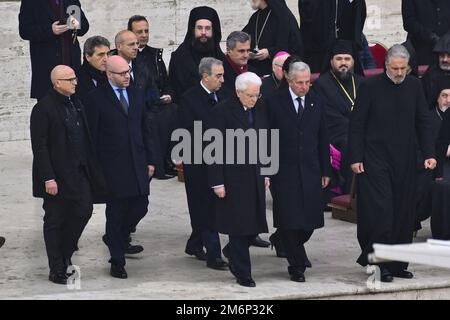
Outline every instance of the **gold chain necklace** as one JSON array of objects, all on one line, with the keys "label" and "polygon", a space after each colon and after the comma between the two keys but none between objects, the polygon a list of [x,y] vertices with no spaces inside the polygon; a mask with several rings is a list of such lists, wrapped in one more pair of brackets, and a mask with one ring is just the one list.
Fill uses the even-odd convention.
[{"label": "gold chain necklace", "polygon": [[336,76],[334,73],[334,72],[331,71],[331,73],[343,91],[347,97],[350,101],[352,106],[351,109],[352,111],[355,104],[356,96],[356,91],[355,78],[353,74],[352,76],[353,94],[353,99],[350,95],[342,83]]}]

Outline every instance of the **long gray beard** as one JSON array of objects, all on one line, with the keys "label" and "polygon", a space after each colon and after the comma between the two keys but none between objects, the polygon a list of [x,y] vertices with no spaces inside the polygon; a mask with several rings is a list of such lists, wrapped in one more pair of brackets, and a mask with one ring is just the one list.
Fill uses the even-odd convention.
[{"label": "long gray beard", "polygon": [[450,64],[446,63],[440,63],[440,68],[444,71],[448,71],[446,72],[450,71]]}]

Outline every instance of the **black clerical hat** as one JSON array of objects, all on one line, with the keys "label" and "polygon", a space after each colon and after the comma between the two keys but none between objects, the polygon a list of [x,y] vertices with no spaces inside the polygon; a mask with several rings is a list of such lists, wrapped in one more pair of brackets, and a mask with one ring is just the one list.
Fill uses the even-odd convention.
[{"label": "black clerical hat", "polygon": [[188,27],[187,33],[185,38],[185,42],[190,42],[193,37],[193,31],[195,27],[195,23],[199,20],[204,19],[211,21],[213,26],[213,36],[216,44],[220,43],[222,37],[221,32],[221,27],[220,20],[218,14],[216,10],[210,7],[204,6],[199,6],[201,7],[196,7],[191,10],[189,18]]},{"label": "black clerical hat", "polygon": [[440,77],[439,77],[434,80],[433,89],[433,95],[435,98],[435,100],[436,102],[440,95],[443,90],[450,89],[450,76],[442,76]]},{"label": "black clerical hat", "polygon": [[331,51],[332,57],[339,54],[348,54],[354,56],[355,52],[355,47],[353,42],[352,41],[344,40],[337,40],[334,44]]},{"label": "black clerical hat", "polygon": [[448,33],[441,37],[439,41],[437,43],[433,50],[434,53],[439,53],[437,54],[446,53],[450,53],[450,32],[448,32]]}]

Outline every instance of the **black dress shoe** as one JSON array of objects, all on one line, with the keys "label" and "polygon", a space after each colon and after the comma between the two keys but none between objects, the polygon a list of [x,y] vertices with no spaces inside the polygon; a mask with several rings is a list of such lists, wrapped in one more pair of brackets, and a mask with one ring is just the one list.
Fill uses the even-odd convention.
[{"label": "black dress shoe", "polygon": [[301,283],[305,282],[305,278],[304,273],[300,272],[297,273],[293,274],[290,275],[291,282],[292,281],[297,282],[301,282]]},{"label": "black dress shoe", "polygon": [[49,276],[49,280],[54,283],[56,284],[67,285],[67,282],[68,278],[65,272],[50,272]]},{"label": "black dress shoe", "polygon": [[174,178],[176,176],[172,175],[165,174],[163,175],[159,175],[154,177],[155,179],[160,180],[166,180]]},{"label": "black dress shoe", "polygon": [[222,270],[220,271],[228,270],[229,264],[220,258],[218,258],[212,261],[207,261],[207,267],[216,270]]},{"label": "black dress shoe", "polygon": [[110,275],[115,278],[123,279],[127,279],[127,273],[124,267],[123,266],[119,266],[112,264],[111,263]]},{"label": "black dress shoe", "polygon": [[394,273],[393,274],[394,277],[406,279],[412,279],[414,277],[413,273],[410,272],[405,270],[404,270]]},{"label": "black dress shoe", "polygon": [[202,261],[206,261],[207,259],[205,251],[202,249],[190,249],[186,248],[185,251],[185,253],[191,256],[195,256],[198,260]]},{"label": "black dress shoe", "polygon": [[269,238],[271,249],[272,251],[275,247],[276,256],[280,258],[285,258],[287,257],[285,252],[282,246],[280,238],[277,235],[277,233],[273,233]]},{"label": "black dress shoe", "polygon": [[390,283],[391,282],[394,280],[392,273],[387,269],[385,268],[380,268],[381,273],[380,280],[382,282]]},{"label": "black dress shoe", "polygon": [[[109,247],[109,242],[106,234],[102,236],[102,241],[103,241],[105,245]],[[130,235],[127,239],[128,244],[131,244],[132,240],[131,236]],[[134,228],[134,232],[136,231]]]},{"label": "black dress shoe", "polygon": [[4,244],[5,242],[5,238],[4,237],[0,237],[0,249]]},{"label": "black dress shoe", "polygon": [[131,244],[126,248],[125,253],[126,254],[131,255],[140,253],[140,252],[144,251],[144,250],[143,246],[139,245],[131,245]]},{"label": "black dress shoe", "polygon": [[251,278],[237,278],[236,280],[239,285],[246,287],[256,287],[256,284],[254,280],[250,277]]},{"label": "black dress shoe", "polygon": [[250,243],[251,246],[259,247],[263,248],[267,248],[270,247],[271,244],[268,242],[264,240],[263,240],[258,236],[256,236]]}]

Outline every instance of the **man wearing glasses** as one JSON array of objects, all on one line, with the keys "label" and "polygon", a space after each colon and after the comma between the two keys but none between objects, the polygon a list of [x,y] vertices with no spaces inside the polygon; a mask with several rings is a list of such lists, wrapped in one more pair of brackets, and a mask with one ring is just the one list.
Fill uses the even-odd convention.
[{"label": "man wearing glasses", "polygon": [[30,122],[33,156],[33,197],[43,198],[43,208],[45,212],[43,230],[49,265],[50,269],[49,280],[58,284],[66,284],[68,279],[66,272],[71,263],[71,257],[76,248],[79,239],[92,214],[94,192],[100,194],[105,190],[104,181],[93,158],[94,153],[92,141],[88,127],[83,104],[74,96],[77,83],[77,79],[73,70],[69,66],[59,65],[51,71],[51,80],[54,88],[34,106]]},{"label": "man wearing glasses", "polygon": [[134,86],[130,86],[131,69],[127,61],[119,56],[113,56],[108,59],[107,70],[108,83],[95,89],[91,94],[88,105],[88,118],[101,166],[107,182],[108,192],[106,203],[106,234],[103,240],[108,246],[111,257],[110,261],[111,265],[110,273],[113,277],[123,279],[128,278],[125,269],[125,254],[137,254],[144,250],[142,246],[130,244],[129,240],[130,233],[146,214],[148,210],[149,182],[155,171],[154,162],[154,151],[151,141],[151,135],[145,113],[145,99],[143,93]]}]

